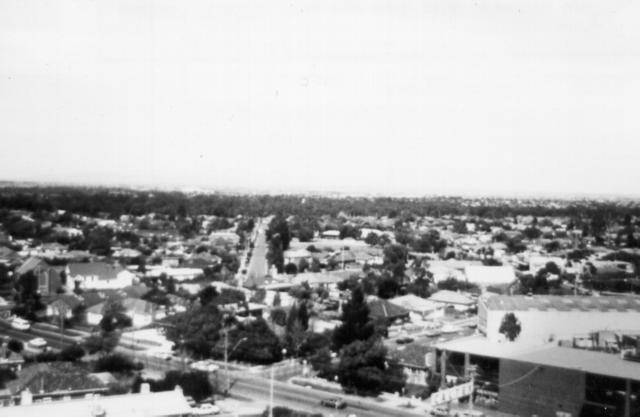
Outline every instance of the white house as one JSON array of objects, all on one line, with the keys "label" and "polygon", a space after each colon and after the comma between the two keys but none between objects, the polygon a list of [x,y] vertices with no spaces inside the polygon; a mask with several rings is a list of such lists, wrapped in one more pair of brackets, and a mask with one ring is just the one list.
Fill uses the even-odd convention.
[{"label": "white house", "polygon": [[135,277],[133,273],[117,265],[113,265],[102,262],[91,262],[87,263],[72,263],[68,264],[65,270],[68,282],[76,282],[82,289],[120,289],[132,285]]},{"label": "white house", "polygon": [[515,269],[511,266],[487,266],[472,265],[465,267],[465,275],[468,282],[484,287],[491,285],[499,285],[510,284],[516,280]]},{"label": "white house", "polygon": [[[134,327],[141,327],[146,326],[152,323],[156,320],[164,318],[166,315],[164,309],[153,303],[144,300],[132,298],[127,298],[122,300],[122,304],[126,310],[126,314],[132,319],[132,323]],[[108,302],[103,302],[87,309],[87,322],[92,325],[98,325],[102,319],[105,307]]]}]

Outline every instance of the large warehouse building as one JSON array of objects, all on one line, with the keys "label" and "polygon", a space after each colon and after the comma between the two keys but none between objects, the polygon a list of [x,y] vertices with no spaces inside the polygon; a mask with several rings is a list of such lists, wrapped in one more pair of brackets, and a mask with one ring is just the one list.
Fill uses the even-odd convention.
[{"label": "large warehouse building", "polygon": [[514,313],[521,326],[521,332],[515,341],[534,345],[560,340],[570,340],[574,337],[602,330],[640,330],[640,297],[623,295],[600,297],[539,295],[533,296],[508,296],[496,295],[480,299],[478,306],[478,329],[489,341],[496,342],[504,340],[504,336],[499,331],[504,316],[508,313]]},{"label": "large warehouse building", "polygon": [[620,355],[563,347],[551,344],[533,347],[517,343],[501,343],[491,342],[482,336],[476,335],[438,344],[437,351],[436,372],[448,375],[464,375],[464,368],[476,367],[478,371],[476,396],[486,395],[486,389],[481,390],[477,387],[490,386],[497,399],[497,407],[499,411],[525,417],[640,417],[640,362],[624,360]]}]

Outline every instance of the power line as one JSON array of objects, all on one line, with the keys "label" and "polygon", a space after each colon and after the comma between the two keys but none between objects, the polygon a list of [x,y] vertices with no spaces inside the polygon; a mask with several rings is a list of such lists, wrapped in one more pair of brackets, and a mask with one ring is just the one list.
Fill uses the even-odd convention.
[{"label": "power line", "polygon": [[498,387],[501,388],[511,385],[512,385],[523,380],[542,368],[540,366],[536,366],[536,367],[522,376],[513,380],[503,384],[499,384]]}]

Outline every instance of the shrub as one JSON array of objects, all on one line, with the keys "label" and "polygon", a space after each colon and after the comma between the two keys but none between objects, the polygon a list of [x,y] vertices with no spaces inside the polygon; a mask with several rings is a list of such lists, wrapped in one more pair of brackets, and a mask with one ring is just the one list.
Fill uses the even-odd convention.
[{"label": "shrub", "polygon": [[130,359],[122,355],[118,354],[113,354],[101,357],[95,364],[94,372],[106,372],[127,373],[131,372],[140,368],[140,364],[136,364]]},{"label": "shrub", "polygon": [[35,361],[38,362],[54,362],[58,360],[59,360],[59,354],[55,352],[51,351],[46,351],[41,353],[40,353],[35,356]]},{"label": "shrub", "polygon": [[22,341],[15,339],[11,338],[13,339],[10,339],[7,346],[9,350],[10,350],[16,353],[21,353],[24,349],[24,345]]},{"label": "shrub", "polygon": [[182,389],[184,394],[190,396],[196,401],[200,401],[211,396],[214,391],[208,376],[205,372],[197,371],[186,372],[174,371],[170,371],[166,373],[164,378],[160,380],[147,380],[137,377],[133,383],[132,392],[139,392],[141,383],[148,383],[152,392],[172,390],[178,384]]},{"label": "shrub", "polygon": [[79,345],[75,344],[64,349],[60,352],[60,360],[73,362],[83,357],[85,353],[84,349]]}]

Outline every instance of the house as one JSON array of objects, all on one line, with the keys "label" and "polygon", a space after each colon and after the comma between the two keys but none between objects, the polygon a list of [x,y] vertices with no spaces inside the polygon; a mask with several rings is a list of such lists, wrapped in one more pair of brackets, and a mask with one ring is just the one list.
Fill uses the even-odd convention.
[{"label": "house", "polygon": [[427,267],[428,271],[433,274],[433,278],[435,283],[451,278],[458,280],[466,280],[465,272],[465,268],[469,266],[479,266],[483,264],[479,261],[473,261],[463,260],[449,259],[444,261],[440,260],[429,261]]},{"label": "house", "polygon": [[310,264],[312,260],[312,254],[308,250],[304,249],[292,249],[290,250],[284,251],[283,256],[285,265],[291,263],[296,264],[298,267],[303,260]]},{"label": "house", "polygon": [[413,294],[409,294],[400,296],[389,299],[389,302],[407,310],[412,313],[418,315],[423,318],[431,318],[444,315],[445,306],[440,303],[417,296]]},{"label": "house", "polygon": [[330,239],[335,240],[340,239],[340,232],[337,230],[327,230],[322,232],[321,233],[321,237],[324,239]]},{"label": "house", "polygon": [[132,285],[135,277],[133,273],[119,266],[108,264],[104,262],[91,262],[87,263],[71,263],[66,266],[67,278],[83,289],[120,289]]},{"label": "house", "polygon": [[46,317],[59,317],[62,315],[65,319],[69,319],[73,317],[73,313],[79,306],[83,304],[83,299],[75,294],[62,294],[53,296],[53,297],[46,307]]},{"label": "house", "polygon": [[36,280],[39,294],[44,295],[48,295],[56,293],[57,290],[63,286],[64,280],[62,274],[65,268],[51,265],[43,258],[39,257],[30,257],[15,271],[15,275],[19,278],[29,274]]},{"label": "house", "polygon": [[[25,391],[33,393],[35,398],[49,397],[51,399],[62,399],[62,397],[83,397],[89,393],[105,393],[108,389],[104,384],[94,378],[90,377],[88,372],[84,368],[69,362],[52,362],[48,363],[35,363],[25,367],[17,374],[17,378],[6,383],[6,388],[0,392],[0,402],[7,404],[16,396]],[[9,408],[3,407],[0,412],[3,417]]]},{"label": "house", "polygon": [[398,321],[405,322],[409,320],[409,311],[384,299],[381,299],[370,295],[367,299],[367,304],[369,308],[369,315],[372,320],[383,320],[390,324]]},{"label": "house", "polygon": [[[132,320],[133,327],[142,327],[150,324],[157,320],[164,318],[166,314],[163,308],[153,303],[144,300],[132,298],[125,298],[121,302],[126,311],[126,313]],[[103,302],[87,309],[87,322],[92,325],[98,325],[102,319],[107,302]]]},{"label": "house", "polygon": [[4,264],[6,266],[12,266],[18,264],[20,261],[20,257],[17,252],[9,248],[4,246],[0,246],[0,264]]},{"label": "house", "polygon": [[494,285],[501,285],[510,284],[516,280],[515,269],[511,266],[483,266],[472,265],[465,267],[465,276],[467,281],[482,287]]},{"label": "house", "polygon": [[142,384],[141,393],[106,396],[89,396],[79,399],[74,399],[59,401],[38,401],[37,396],[30,393],[23,395],[19,398],[20,406],[2,408],[2,417],[31,417],[54,416],[79,416],[108,417],[133,416],[156,417],[185,417],[192,416],[193,412],[179,387],[172,391],[156,392],[150,392],[147,385]]},{"label": "house", "polygon": [[459,311],[466,311],[470,309],[476,305],[475,300],[469,296],[458,292],[447,290],[441,290],[431,295],[428,300],[432,302],[440,305],[445,308],[452,307]]}]

